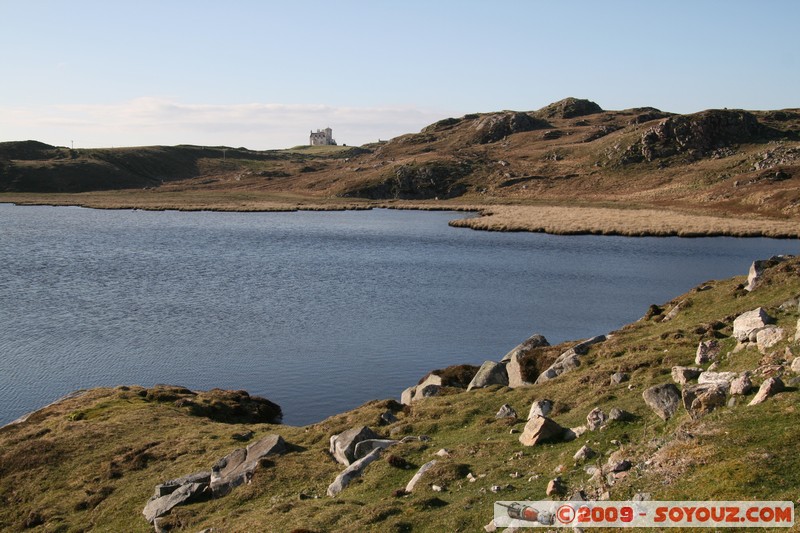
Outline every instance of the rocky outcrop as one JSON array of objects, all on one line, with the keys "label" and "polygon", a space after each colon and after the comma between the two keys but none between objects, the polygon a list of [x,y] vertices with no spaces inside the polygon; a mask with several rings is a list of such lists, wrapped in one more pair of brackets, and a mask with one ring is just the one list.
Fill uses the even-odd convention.
[{"label": "rocky outcrop", "polygon": [[352,480],[362,475],[364,469],[372,462],[379,458],[382,450],[381,448],[375,448],[365,456],[354,462],[341,472],[329,486],[327,490],[327,496],[334,497],[337,495],[349,485]]},{"label": "rocky outcrop", "polygon": [[171,493],[155,499],[151,499],[145,506],[143,513],[146,520],[152,524],[156,519],[169,513],[176,506],[195,502],[210,498],[211,494],[207,483],[188,483],[178,487]]},{"label": "rocky outcrop", "polygon": [[480,144],[485,144],[498,141],[512,134],[550,127],[550,124],[546,121],[521,112],[505,112],[491,114],[482,116],[474,123],[473,128],[476,130],[473,136],[473,142]]},{"label": "rocky outcrop", "polygon": [[542,442],[556,441],[561,439],[564,433],[565,429],[553,420],[549,418],[540,416],[534,416],[527,422],[523,431],[519,438],[520,443],[526,446],[533,446]]},{"label": "rocky outcrop", "polygon": [[669,420],[674,414],[680,404],[681,398],[681,393],[674,384],[664,384],[651,387],[647,389],[643,392],[643,398],[646,404],[663,420]]},{"label": "rocky outcrop", "polygon": [[376,433],[366,426],[360,426],[330,437],[330,453],[338,463],[345,465],[349,465],[356,460],[355,451],[357,444],[366,440],[381,439]]},{"label": "rocky outcrop", "polygon": [[747,291],[753,291],[760,283],[764,271],[777,265],[788,258],[785,256],[774,256],[765,260],[757,260],[752,263],[749,270],[747,282],[744,288]]},{"label": "rocky outcrop", "polygon": [[508,375],[506,369],[506,363],[490,361],[485,361],[480,368],[466,389],[469,391],[476,388],[483,388],[492,385],[502,385],[507,386],[509,383]]},{"label": "rocky outcrop", "polygon": [[755,309],[744,313],[735,318],[733,325],[733,336],[740,342],[755,342],[757,333],[761,329],[774,322],[774,320],[761,306]]},{"label": "rocky outcrop", "polygon": [[258,466],[261,459],[271,454],[283,454],[286,450],[286,444],[280,435],[269,435],[252,444],[245,449],[238,449],[224,457],[213,466],[211,472],[210,487],[214,497],[220,497],[229,493],[233,488],[249,482]]},{"label": "rocky outcrop", "polygon": [[379,182],[368,185],[350,189],[341,194],[345,197],[358,197],[378,200],[383,199],[408,199],[417,200],[438,198],[442,199],[458,197],[467,192],[467,186],[460,181],[472,171],[470,163],[463,161],[455,161],[443,159],[421,163],[410,163],[393,167],[385,172]]},{"label": "rocky outcrop", "polygon": [[586,99],[578,99],[573,97],[569,97],[550,104],[536,111],[536,116],[546,119],[563,118],[572,118],[590,115],[603,112],[602,108],[594,102]]},{"label": "rocky outcrop", "polygon": [[588,339],[577,344],[560,355],[550,367],[540,374],[535,383],[539,384],[559,376],[580,366],[580,357],[588,353],[588,348],[595,344],[606,341],[606,336],[600,335]]},{"label": "rocky outcrop", "polygon": [[510,361],[513,355],[523,356],[528,354],[532,350],[536,348],[551,346],[544,336],[540,334],[534,334],[508,352],[501,360],[501,362],[505,362]]}]

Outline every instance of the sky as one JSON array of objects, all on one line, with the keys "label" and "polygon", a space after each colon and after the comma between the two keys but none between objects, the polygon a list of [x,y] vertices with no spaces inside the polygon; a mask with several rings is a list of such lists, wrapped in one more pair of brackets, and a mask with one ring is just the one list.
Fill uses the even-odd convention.
[{"label": "sky", "polygon": [[568,96],[591,99],[607,110],[651,106],[667,111],[689,113],[711,108],[776,109],[800,106],[800,0],[543,1],[525,0],[284,1],[126,0],[0,0],[0,141],[33,139],[60,146],[91,147],[189,144],[271,149],[307,144],[309,131],[330,126],[339,144],[359,145],[416,131],[437,120],[477,112],[534,110]]}]

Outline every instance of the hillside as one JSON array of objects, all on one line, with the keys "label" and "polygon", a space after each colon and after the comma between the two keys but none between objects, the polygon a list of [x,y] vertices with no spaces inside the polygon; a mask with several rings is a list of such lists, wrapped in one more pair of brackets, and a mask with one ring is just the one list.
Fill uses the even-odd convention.
[{"label": "hillside", "polygon": [[[252,453],[270,443],[273,453],[255,461],[252,480],[208,501],[203,483],[195,483],[199,496],[157,519],[160,529],[197,532],[211,527],[215,531],[481,531],[491,519],[494,500],[544,500],[549,482],[559,476],[563,487],[551,497],[626,500],[637,494],[657,500],[787,500],[799,503],[800,460],[795,452],[800,408],[800,332],[800,258],[783,258],[759,263],[757,278],[709,281],[671,301],[642,310],[643,319],[588,343],[550,346],[535,336],[508,354],[504,367],[510,386],[491,384],[467,391],[463,386],[475,377],[475,367],[451,367],[419,381],[419,398],[404,406],[394,400],[377,400],[305,428],[275,424],[281,412],[271,403],[240,391],[199,393],[176,387],[121,387],[89,390],[36,412],[22,422],[0,429],[0,529],[15,531],[152,531],[142,512],[157,484],[208,469],[226,454],[228,465],[246,453],[233,451],[250,444]],[[331,484],[344,468],[329,453],[330,437],[366,425],[392,446],[368,455],[374,460],[336,496],[327,495]],[[533,423],[525,423],[534,402],[547,399],[538,405],[559,428],[549,440],[528,446]],[[411,491],[403,491],[416,471],[431,460],[437,460]],[[676,395],[651,408],[652,386]],[[782,384],[761,402],[755,401],[762,383],[778,383]],[[213,489],[231,468],[224,465],[210,481]],[[158,487],[159,494],[178,494],[175,484]],[[496,416],[505,404],[514,411]],[[491,354],[499,362],[504,354]]]},{"label": "hillside", "polygon": [[592,101],[569,98],[535,111],[474,114],[441,120],[415,133],[359,148],[338,147],[334,150],[295,149],[259,152],[242,149],[182,146],[84,150],[51,147],[34,142],[0,143],[0,191],[49,193],[148,188],[152,193],[203,194],[212,208],[215,201],[224,205],[226,196],[240,194],[289,196],[310,202],[351,201],[446,201],[466,205],[583,205],[686,210],[721,216],[767,217],[794,221],[800,214],[800,109],[771,111],[713,110],[682,116],[647,107],[608,112]]}]

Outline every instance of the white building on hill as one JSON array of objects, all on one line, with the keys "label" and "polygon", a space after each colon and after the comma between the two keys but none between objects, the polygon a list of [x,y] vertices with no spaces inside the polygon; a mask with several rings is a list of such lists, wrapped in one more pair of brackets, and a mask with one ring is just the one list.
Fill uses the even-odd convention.
[{"label": "white building on hill", "polygon": [[319,130],[319,129],[315,132],[311,131],[310,136],[310,140],[309,144],[313,146],[318,145],[336,145],[336,141],[332,137],[332,129],[328,127],[323,130]]}]

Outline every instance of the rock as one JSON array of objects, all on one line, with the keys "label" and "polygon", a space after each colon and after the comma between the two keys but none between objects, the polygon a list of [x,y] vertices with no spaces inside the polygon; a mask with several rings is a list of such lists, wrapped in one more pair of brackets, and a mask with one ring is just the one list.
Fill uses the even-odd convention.
[{"label": "rock", "polygon": [[250,430],[239,433],[232,434],[231,439],[238,441],[245,442],[249,440],[254,436],[254,432]]},{"label": "rock", "polygon": [[684,407],[693,419],[697,419],[726,404],[727,394],[726,395],[727,387],[716,383],[706,383],[685,387],[682,392],[682,398]]},{"label": "rock", "polygon": [[632,501],[636,502],[647,501],[651,501],[652,498],[651,493],[647,492],[648,493],[642,492],[638,492],[632,497]]},{"label": "rock", "polygon": [[772,327],[769,326],[757,331],[756,336],[756,340],[757,346],[760,352],[765,353],[768,349],[773,347],[784,339],[785,331],[781,328],[772,326]]},{"label": "rock", "polygon": [[761,280],[761,276],[766,269],[775,266],[787,258],[784,256],[774,256],[766,260],[757,260],[752,263],[749,270],[747,282],[744,288],[747,291],[752,291],[757,287]]},{"label": "rock", "polygon": [[796,328],[796,332],[794,337],[794,341],[796,342],[800,342],[800,319],[799,317],[797,323]]},{"label": "rock", "polygon": [[761,385],[757,393],[748,405],[752,406],[762,403],[772,396],[784,390],[784,384],[779,377],[771,377],[764,381]]},{"label": "rock", "polygon": [[795,373],[796,373],[800,374],[800,357],[795,357],[791,364],[791,365],[790,369]]},{"label": "rock", "polygon": [[525,379],[522,365],[520,360],[521,356],[515,352],[507,362],[506,370],[508,377],[508,387],[515,388],[532,385]]},{"label": "rock", "polygon": [[746,395],[751,391],[753,387],[751,379],[749,374],[750,373],[746,372],[731,381],[729,391],[731,395]]},{"label": "rock", "polygon": [[730,386],[730,383],[740,375],[736,372],[718,372],[708,371],[700,374],[698,381],[699,384],[717,384],[723,387],[727,390]]},{"label": "rock", "polygon": [[688,298],[679,302],[666,314],[662,320],[662,322],[667,322],[672,320],[677,317],[680,312],[685,309],[691,305],[691,302]]},{"label": "rock", "polygon": [[330,452],[336,461],[344,465],[348,465],[355,461],[355,448],[358,443],[364,440],[373,439],[381,439],[378,435],[366,426],[360,426],[346,431],[337,435],[333,435],[330,439]]},{"label": "rock", "polygon": [[621,422],[630,421],[634,418],[632,414],[628,412],[618,408],[612,408],[609,413],[609,420],[613,421],[617,421]]},{"label": "rock", "polygon": [[493,518],[490,522],[483,527],[484,531],[488,533],[493,533],[497,531],[497,527],[494,521],[494,519]]},{"label": "rock", "polygon": [[415,389],[414,396],[411,402],[425,398],[435,396],[439,394],[441,390],[441,386],[433,384],[428,384],[423,386],[417,386]]},{"label": "rock", "polygon": [[717,340],[713,340],[706,341],[701,341],[698,345],[695,362],[698,365],[704,364],[718,359],[720,354],[720,346]]},{"label": "rock", "polygon": [[610,378],[610,383],[613,385],[617,385],[629,380],[629,374],[622,372],[615,372]]},{"label": "rock", "polygon": [[156,519],[169,513],[175,506],[202,500],[210,497],[209,488],[207,484],[201,483],[189,483],[181,486],[169,494],[149,501],[144,508],[143,513],[146,520],[152,524]]},{"label": "rock", "polygon": [[354,452],[354,459],[357,460],[363,458],[376,448],[385,449],[399,443],[401,441],[389,439],[367,439],[359,442],[355,445]]},{"label": "rock", "polygon": [[758,330],[774,322],[774,319],[768,315],[761,306],[755,309],[744,313],[735,318],[733,325],[733,335],[739,342],[752,341],[756,341],[755,336]]},{"label": "rock", "polygon": [[408,493],[412,493],[417,484],[425,473],[437,463],[435,459],[422,465],[405,487],[405,491]]},{"label": "rock", "polygon": [[597,455],[596,452],[586,445],[584,445],[577,451],[573,458],[577,462],[582,462],[586,460],[594,458]]},{"label": "rock", "polygon": [[380,423],[383,425],[390,425],[398,420],[392,411],[388,410],[380,415]]},{"label": "rock", "polygon": [[544,399],[540,400],[535,400],[532,404],[528,415],[528,419],[538,416],[544,417],[548,416],[552,409],[553,405],[553,401],[548,399]]},{"label": "rock", "polygon": [[435,453],[436,456],[441,457],[450,457],[451,454],[449,450],[442,448]]},{"label": "rock", "polygon": [[495,416],[496,419],[505,418],[512,418],[517,419],[517,413],[509,404],[503,404]]},{"label": "rock", "polygon": [[547,496],[562,495],[566,493],[567,489],[566,485],[563,482],[559,476],[549,481],[546,491]]},{"label": "rock", "polygon": [[550,104],[536,111],[536,115],[545,118],[573,118],[603,112],[602,108],[594,102],[586,99],[580,99],[569,97]]},{"label": "rock", "polygon": [[526,446],[532,446],[542,442],[560,440],[564,433],[564,428],[550,418],[539,416],[533,416],[526,424],[522,434],[519,438],[520,443]]},{"label": "rock", "polygon": [[559,376],[564,373],[574,369],[580,366],[580,357],[588,353],[588,348],[595,344],[606,341],[606,336],[602,335],[582,341],[560,355],[553,364],[540,374],[535,383],[539,384]]},{"label": "rock", "polygon": [[643,398],[645,402],[661,419],[666,421],[674,415],[681,401],[681,393],[674,384],[664,384],[651,387],[647,389],[643,392]]},{"label": "rock", "polygon": [[411,405],[414,397],[414,393],[416,392],[416,386],[412,386],[405,389],[401,394],[401,404],[406,405]]},{"label": "rock", "polygon": [[211,473],[210,471],[203,471],[197,473],[191,474],[165,482],[156,486],[154,496],[150,499],[153,500],[170,494],[180,487],[187,484],[198,483],[207,485],[210,483]]},{"label": "rock", "polygon": [[587,432],[588,428],[584,425],[566,429],[565,428],[562,440],[566,442],[570,442],[578,438]]},{"label": "rock", "polygon": [[605,423],[608,418],[606,414],[600,409],[596,407],[587,415],[587,426],[590,431],[593,431],[599,428]]},{"label": "rock", "polygon": [[382,450],[381,448],[375,448],[365,456],[351,464],[336,477],[333,483],[330,484],[327,490],[327,495],[333,497],[337,495],[345,488],[346,488],[353,479],[360,477],[367,465],[379,458]]},{"label": "rock", "polygon": [[499,363],[491,361],[485,361],[480,368],[467,387],[468,391],[477,388],[482,388],[487,386],[496,384],[501,385],[509,385],[506,363]]},{"label": "rock", "polygon": [[631,462],[625,459],[621,460],[610,458],[606,466],[606,471],[613,473],[622,472],[629,470],[632,466]]},{"label": "rock", "polygon": [[261,458],[274,454],[283,454],[286,450],[285,442],[280,435],[267,435],[243,449],[237,449],[221,459],[212,467],[210,483],[210,487],[214,497],[223,496],[239,485],[249,482],[259,463]]},{"label": "rock", "polygon": [[434,484],[431,485],[431,490],[435,492],[441,492],[445,489],[442,486]]},{"label": "rock", "polygon": [[501,360],[501,362],[507,362],[511,360],[514,355],[523,356],[535,348],[551,346],[544,336],[539,334],[535,334],[518,345],[506,354]]},{"label": "rock", "polygon": [[704,371],[699,368],[686,367],[680,366],[672,367],[672,379],[677,383],[683,385],[689,381],[697,378]]}]

